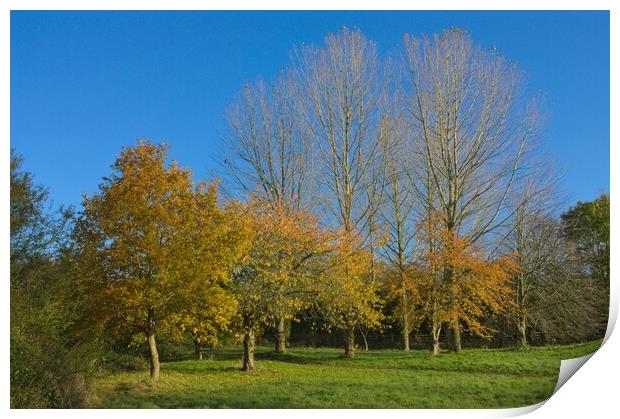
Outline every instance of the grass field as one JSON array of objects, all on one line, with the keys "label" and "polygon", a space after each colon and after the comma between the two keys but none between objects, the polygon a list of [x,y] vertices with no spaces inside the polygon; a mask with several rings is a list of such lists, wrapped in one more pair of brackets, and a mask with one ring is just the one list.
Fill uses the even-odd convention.
[{"label": "grass field", "polygon": [[114,408],[492,408],[525,406],[545,400],[550,396],[556,384],[561,360],[578,357],[595,351],[600,345],[598,341],[585,344],[536,348],[525,350],[490,350],[480,349],[464,350],[462,354],[445,353],[432,359],[426,351],[411,351],[383,350],[360,352],[355,359],[344,359],[339,349],[290,349],[286,355],[277,355],[268,348],[259,348],[256,355],[258,371],[247,373],[241,371],[241,349],[220,349],[211,353],[211,359],[202,361],[186,360],[163,363],[160,381],[150,383],[147,371],[117,373],[98,377],[94,384],[91,407]]}]

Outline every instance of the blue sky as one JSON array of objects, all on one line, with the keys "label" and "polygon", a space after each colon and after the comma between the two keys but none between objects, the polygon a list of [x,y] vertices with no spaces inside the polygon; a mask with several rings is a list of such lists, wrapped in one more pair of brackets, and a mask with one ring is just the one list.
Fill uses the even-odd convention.
[{"label": "blue sky", "polygon": [[110,175],[110,167],[122,146],[134,144],[139,137],[170,143],[172,157],[201,177],[217,174],[216,150],[225,131],[225,109],[245,81],[254,81],[258,75],[268,79],[288,63],[290,49],[303,43],[320,44],[325,35],[344,26],[360,29],[386,53],[398,49],[404,32],[413,34],[434,33],[453,26],[467,29],[476,41],[487,47],[494,45],[530,73],[530,90],[545,93],[548,119],[542,142],[543,151],[554,158],[557,166],[565,174],[561,187],[570,202],[594,199],[600,192],[609,191],[610,140],[609,81],[609,12],[196,12],[11,12],[11,146],[25,157],[25,169],[33,173],[37,182],[46,185],[55,204],[80,204],[82,193],[94,193],[103,176]]}]

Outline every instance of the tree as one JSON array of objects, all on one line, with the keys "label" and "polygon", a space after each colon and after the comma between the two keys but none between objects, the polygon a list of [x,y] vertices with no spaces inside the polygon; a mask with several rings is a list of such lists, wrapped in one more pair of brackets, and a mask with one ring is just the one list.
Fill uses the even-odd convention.
[{"label": "tree", "polygon": [[189,232],[185,243],[188,260],[193,261],[185,272],[184,288],[189,298],[168,323],[172,333],[178,337],[188,331],[193,341],[197,359],[202,360],[202,347],[206,344],[216,345],[220,334],[230,330],[230,323],[236,315],[238,304],[231,287],[231,271],[245,253],[249,245],[248,239],[249,233],[248,227],[238,215],[233,205],[220,209],[216,201],[216,192],[215,185],[211,185],[208,191],[202,189],[205,185],[201,184],[196,192],[196,199],[202,200],[187,217],[192,218],[196,229]]},{"label": "tree", "polygon": [[73,285],[71,273],[73,265],[64,255],[69,245],[67,228],[71,220],[71,213],[67,210],[54,210],[48,205],[46,188],[34,183],[32,174],[22,169],[22,158],[11,149],[10,172],[10,389],[10,403],[12,408],[60,408],[81,407],[86,397],[87,381],[93,354],[84,350],[90,343],[86,341],[75,341],[73,333],[75,319],[72,303],[68,298]]},{"label": "tree", "polygon": [[[423,318],[430,322],[433,341],[432,355],[438,355],[440,351],[439,338],[443,324],[450,325],[454,318],[458,317],[467,331],[477,336],[490,337],[494,331],[484,322],[493,314],[506,311],[510,304],[512,293],[510,286],[510,279],[513,266],[508,257],[490,260],[483,249],[468,241],[457,237],[454,231],[448,230],[440,216],[435,216],[432,224],[422,224],[417,228],[425,241],[433,243],[433,249],[425,248],[421,253],[416,264],[417,274],[419,279],[416,283]],[[449,271],[450,279],[446,281],[446,271]]]},{"label": "tree", "polygon": [[[274,84],[266,84],[260,80],[254,85],[246,84],[238,98],[229,109],[228,119],[231,132],[226,143],[232,154],[225,157],[225,164],[233,181],[243,192],[252,194],[272,208],[275,213],[284,211],[294,213],[309,206],[309,191],[312,179],[311,152],[311,145],[308,137],[300,127],[296,95],[297,91],[294,79],[290,72],[283,72]],[[286,351],[286,323],[291,314],[285,313],[275,320],[277,328],[276,352],[282,353]]]},{"label": "tree", "polygon": [[608,317],[608,295],[597,280],[584,273],[582,262],[573,242],[563,239],[560,225],[555,221],[555,230],[552,237],[544,239],[555,244],[550,249],[550,255],[542,271],[531,285],[527,313],[530,325],[532,330],[541,332],[544,343],[566,343],[581,342],[600,338],[604,335]]},{"label": "tree", "polygon": [[165,329],[175,316],[195,302],[195,297],[224,279],[230,258],[221,256],[234,251],[236,243],[229,240],[226,230],[225,216],[217,206],[216,186],[201,183],[194,189],[190,171],[183,169],[174,161],[166,167],[167,147],[140,140],[137,146],[124,149],[112,167],[115,172],[100,185],[98,193],[83,199],[84,207],[76,233],[87,268],[85,286],[94,304],[90,318],[92,325],[101,328],[112,324],[116,330],[143,334],[148,343],[151,379],[158,379],[160,366],[156,340],[157,332]]},{"label": "tree", "polygon": [[179,314],[173,316],[170,322],[170,333],[177,338],[183,337],[184,332],[188,332],[192,339],[197,360],[203,360],[203,345],[214,345],[218,343],[220,334],[230,331],[230,325],[237,312],[237,301],[233,293],[221,286],[213,286],[211,287],[203,287],[194,295],[195,301],[186,307],[181,307]]},{"label": "tree", "polygon": [[579,202],[561,215],[563,236],[574,242],[577,250],[590,276],[595,279],[604,287],[609,289],[610,257],[610,198],[608,194],[604,194],[590,202]]},{"label": "tree", "polygon": [[275,208],[286,207],[292,210],[299,210],[307,203],[309,190],[312,178],[312,168],[310,164],[311,148],[309,138],[300,127],[295,81],[290,73],[283,73],[273,84],[267,84],[259,79],[254,85],[246,83],[241,93],[228,110],[227,117],[230,133],[225,144],[230,151],[226,156],[224,163],[233,181],[243,192],[259,196]]},{"label": "tree", "polygon": [[519,344],[522,348],[527,346],[527,326],[531,316],[532,294],[540,292],[540,288],[548,285],[543,282],[545,270],[549,268],[549,264],[559,246],[562,246],[555,221],[544,214],[536,213],[526,213],[525,208],[520,208],[515,215],[515,226],[511,243],[512,250],[511,254],[515,265],[513,277],[515,292],[515,309],[517,328],[520,337]]},{"label": "tree", "polygon": [[414,317],[412,301],[415,291],[411,269],[411,265],[413,261],[413,247],[415,236],[415,229],[412,223],[414,214],[415,196],[409,177],[407,155],[405,147],[405,136],[401,126],[399,130],[395,128],[392,140],[387,145],[385,153],[388,157],[385,163],[385,175],[384,198],[380,215],[386,236],[381,243],[382,254],[389,264],[388,281],[389,295],[395,298],[400,302],[396,310],[400,318],[402,330],[403,349],[409,352],[409,336],[414,325]]},{"label": "tree", "polygon": [[[590,296],[590,309],[583,312],[592,311],[592,303],[597,309],[590,315],[585,315],[584,319],[595,319],[594,323],[595,335],[600,336],[604,334],[609,312],[610,272],[610,194],[603,194],[592,202],[580,202],[561,215],[562,237],[569,242],[573,250],[573,256],[578,265],[574,267],[579,271],[579,276],[593,279],[589,287],[583,279],[577,288],[582,290],[580,294]],[[585,292],[581,287],[586,287]]]},{"label": "tree", "polygon": [[[507,243],[517,266],[515,272],[517,328],[519,332],[521,346],[527,345],[527,328],[542,332],[547,341],[573,342],[596,338],[604,334],[608,313],[608,291],[609,249],[609,206],[608,197],[602,196],[593,207],[588,208],[592,203],[580,203],[562,215],[560,222],[549,213],[555,206],[552,202],[541,203],[531,199],[520,205],[513,218],[514,227]],[[596,230],[598,225],[599,231],[591,235],[582,234],[590,229]],[[597,269],[591,266],[598,264]]]},{"label": "tree", "polygon": [[[345,28],[336,34],[327,35],[324,48],[308,46],[296,51],[295,73],[300,93],[300,120],[316,151],[316,176],[314,193],[322,207],[318,209],[325,214],[326,220],[342,231],[346,241],[358,242],[357,235],[363,243],[367,238],[364,234],[373,233],[379,204],[380,184],[382,178],[383,156],[381,152],[382,139],[387,136],[390,126],[381,111],[381,103],[386,97],[376,45],[370,41],[359,31],[351,31]],[[354,340],[355,317],[348,317],[347,336]],[[338,279],[337,284],[358,283],[358,272],[355,277]],[[342,302],[347,307],[359,306],[361,301]],[[342,293],[343,298],[356,298],[359,293]],[[353,270],[345,269],[340,271],[344,276]],[[350,266],[353,261],[347,260],[346,264]],[[346,347],[354,345],[350,341]]]},{"label": "tree", "polygon": [[336,34],[329,34],[325,39],[325,48],[319,48],[308,46],[297,52],[296,73],[300,89],[301,120],[317,151],[318,164],[316,184],[318,188],[315,193],[326,198],[323,203],[338,225],[348,233],[362,231],[370,213],[376,212],[377,206],[368,192],[380,181],[381,172],[372,169],[382,165],[382,156],[380,152],[381,139],[387,135],[388,124],[381,124],[379,101],[384,95],[380,79],[378,55],[376,45],[366,39],[360,31],[350,31],[345,28]]},{"label": "tree", "polygon": [[64,224],[67,219],[66,215],[61,213],[61,219],[55,220],[45,213],[48,193],[44,187],[33,183],[32,174],[21,169],[24,159],[11,149],[10,164],[10,241],[11,283],[15,285],[24,285],[16,283],[28,280],[29,274],[25,271],[37,265],[38,260],[44,259],[52,254],[56,244],[62,236]]},{"label": "tree", "polygon": [[[527,170],[526,164],[532,138],[538,133],[540,119],[533,103],[523,102],[523,76],[516,64],[506,59],[494,49],[485,50],[474,44],[467,32],[453,28],[431,38],[404,35],[405,50],[404,61],[409,90],[406,112],[416,144],[414,160],[418,162],[412,178],[420,180],[418,198],[435,212],[440,212],[446,229],[464,240],[475,243],[505,223],[510,215],[506,205],[516,179]],[[455,318],[451,321],[452,349],[460,352],[460,339],[461,319]],[[454,282],[455,276],[447,265],[443,270],[446,282]]]},{"label": "tree", "polygon": [[556,194],[555,178],[546,166],[539,165],[547,168],[528,178],[522,179],[519,186],[519,191],[514,197],[512,214],[506,226],[507,235],[499,240],[502,252],[510,257],[514,266],[512,273],[512,284],[514,292],[514,314],[519,335],[519,344],[522,348],[527,346],[527,331],[529,322],[533,319],[532,314],[537,293],[543,292],[542,288],[546,287],[546,274],[556,257],[558,250],[563,247],[555,218],[552,214],[558,206],[558,200]]},{"label": "tree", "polygon": [[341,232],[337,237],[336,242],[328,258],[323,262],[328,268],[320,276],[320,292],[319,301],[322,311],[331,327],[345,332],[345,350],[344,355],[351,358],[355,356],[355,327],[375,328],[379,327],[382,316],[380,309],[381,301],[378,295],[379,284],[372,276],[372,255],[361,247],[359,238]]},{"label": "tree", "polygon": [[255,338],[261,327],[268,325],[279,319],[292,319],[296,313],[314,300],[313,272],[310,268],[312,260],[328,251],[329,235],[318,226],[317,219],[304,211],[291,211],[286,207],[274,208],[259,201],[247,203],[244,209],[247,222],[251,227],[251,245],[244,261],[235,272],[235,289],[239,304],[240,326],[242,331],[244,344],[243,371],[255,370],[254,354]]}]

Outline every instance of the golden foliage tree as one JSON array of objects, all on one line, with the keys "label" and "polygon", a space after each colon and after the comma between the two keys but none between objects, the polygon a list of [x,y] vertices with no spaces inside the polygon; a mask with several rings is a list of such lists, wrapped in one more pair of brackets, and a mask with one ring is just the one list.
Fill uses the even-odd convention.
[{"label": "golden foliage tree", "polygon": [[194,305],[197,296],[202,296],[226,279],[228,265],[235,253],[237,244],[226,222],[226,215],[218,208],[216,186],[201,183],[195,188],[189,170],[182,168],[174,162],[166,166],[167,148],[166,144],[156,145],[148,141],[140,141],[137,146],[124,149],[113,166],[114,174],[103,181],[97,194],[83,199],[84,209],[76,231],[87,269],[85,284],[93,302],[90,318],[92,326],[105,327],[112,324],[116,330],[133,333],[143,333],[148,343],[151,379],[159,378],[159,357],[156,344],[156,332],[170,328],[171,321]]},{"label": "golden foliage tree", "polygon": [[380,309],[381,301],[377,293],[379,286],[372,274],[372,256],[370,252],[362,248],[358,238],[342,232],[337,238],[327,261],[327,268],[321,275],[321,283],[319,297],[323,312],[331,326],[345,332],[345,357],[355,357],[355,328],[361,326],[368,328],[379,327],[382,316]]},{"label": "golden foliage tree", "polygon": [[[440,217],[434,217],[431,221],[420,225],[419,230],[425,242],[432,244],[422,252],[416,265],[418,279],[416,283],[419,297],[418,302],[424,319],[430,323],[433,342],[433,355],[438,355],[440,350],[439,338],[443,325],[462,328],[477,336],[488,337],[494,332],[484,321],[494,314],[509,309],[512,300],[510,283],[513,266],[509,258],[503,257],[491,261],[482,248],[467,240],[457,237],[454,231],[447,229]],[[461,320],[458,324],[454,324],[455,317]]]},{"label": "golden foliage tree", "polygon": [[311,262],[314,258],[327,252],[329,234],[318,225],[317,218],[303,211],[293,211],[287,206],[265,205],[264,201],[255,200],[246,206],[247,215],[252,231],[250,248],[245,262],[236,273],[235,287],[240,305],[239,309],[244,345],[244,361],[243,370],[255,370],[254,355],[255,336],[261,327],[272,324],[281,319],[292,319],[297,312],[308,304],[313,294]]},{"label": "golden foliage tree", "polygon": [[409,341],[409,335],[420,326],[422,319],[421,313],[418,305],[420,301],[419,288],[417,282],[420,276],[417,264],[413,262],[401,263],[397,260],[395,265],[391,260],[391,263],[385,267],[383,285],[384,297],[386,301],[392,301],[396,302],[391,317],[399,322],[401,326],[401,337],[403,340],[403,350],[408,352],[410,348]]},{"label": "golden foliage tree", "polygon": [[194,217],[196,229],[187,233],[187,251],[189,256],[185,261],[189,263],[185,285],[188,300],[169,321],[170,331],[178,337],[188,332],[192,337],[198,361],[202,359],[202,347],[206,344],[213,345],[217,343],[219,334],[230,330],[230,324],[237,312],[238,304],[231,287],[230,274],[233,267],[247,251],[249,235],[248,227],[239,216],[232,204],[221,210],[216,201],[217,192],[214,185],[210,185],[207,191],[202,183],[196,193],[196,199],[203,200],[188,217]]}]

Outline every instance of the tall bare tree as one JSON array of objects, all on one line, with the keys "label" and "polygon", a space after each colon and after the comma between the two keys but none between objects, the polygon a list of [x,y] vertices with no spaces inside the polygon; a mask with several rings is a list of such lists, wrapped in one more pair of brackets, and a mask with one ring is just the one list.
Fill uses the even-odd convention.
[{"label": "tall bare tree", "polygon": [[[446,228],[464,239],[475,242],[505,223],[510,215],[507,206],[514,183],[524,170],[530,141],[539,129],[539,118],[535,108],[525,100],[522,73],[516,64],[506,59],[494,48],[486,50],[475,44],[467,33],[459,29],[452,29],[431,37],[418,38],[408,35],[404,36],[406,76],[410,95],[407,107],[407,115],[424,158],[419,167],[428,174],[421,173],[419,179],[429,179],[437,200],[431,202],[426,196],[422,196],[443,218]],[[459,318],[454,318],[451,327],[451,349],[461,351]],[[444,270],[444,281],[453,281],[450,267]]]},{"label": "tall bare tree", "polygon": [[398,307],[396,311],[400,319],[403,344],[403,349],[409,352],[409,337],[414,322],[411,315],[412,307],[410,295],[413,289],[411,264],[413,263],[413,247],[415,236],[415,229],[413,223],[413,213],[415,202],[415,194],[410,181],[408,169],[410,155],[407,151],[405,142],[406,136],[405,128],[402,123],[397,123],[386,142],[385,149],[385,184],[380,217],[385,235],[381,249],[382,256],[387,260],[389,268],[389,288],[399,301]]},{"label": "tall bare tree", "polygon": [[527,346],[527,327],[532,314],[533,296],[543,284],[543,280],[558,249],[562,247],[561,239],[558,228],[558,224],[553,215],[553,211],[558,208],[554,178],[548,173],[538,173],[539,176],[533,177],[527,180],[515,195],[514,210],[506,229],[508,233],[505,239],[501,241],[504,252],[511,255],[515,263],[513,278],[516,326],[519,333],[519,345],[523,347]]},{"label": "tall bare tree", "polygon": [[[344,231],[346,235],[354,236],[373,231],[372,222],[378,206],[377,199],[378,185],[382,178],[382,155],[380,147],[382,137],[388,134],[389,124],[382,123],[381,102],[385,97],[380,73],[382,69],[376,45],[357,30],[353,31],[344,28],[340,32],[326,36],[324,47],[306,46],[295,52],[295,68],[301,91],[301,118],[316,150],[316,171],[315,192],[332,224]],[[351,318],[346,320],[347,340],[354,339],[354,330],[358,319]],[[354,342],[348,342],[346,347],[352,347]]]},{"label": "tall bare tree", "polygon": [[296,99],[296,87],[290,72],[283,72],[273,84],[267,84],[260,79],[254,84],[246,84],[228,112],[228,123],[231,130],[226,142],[231,152],[225,158],[225,163],[233,180],[243,191],[258,195],[267,202],[278,208],[285,207],[298,210],[307,198],[311,179],[310,152],[311,143],[299,126]]},{"label": "tall bare tree", "polygon": [[527,327],[534,332],[540,332],[544,343],[577,342],[601,338],[601,331],[605,329],[608,313],[606,295],[597,282],[583,271],[583,267],[572,242],[565,240],[560,231],[561,227],[557,221],[547,220],[555,225],[554,230],[551,226],[546,229],[551,235],[540,238],[548,243],[548,255],[544,264],[538,275],[530,277],[527,283],[528,291],[525,301],[527,310]]},{"label": "tall bare tree", "polygon": [[594,330],[605,323],[605,315],[600,316],[600,301],[604,301],[602,290],[595,286],[579,258],[575,243],[563,234],[563,225],[559,222],[557,214],[564,201],[558,196],[557,177],[552,171],[550,164],[532,164],[531,175],[518,185],[513,214],[505,227],[506,235],[499,244],[503,252],[511,255],[515,263],[513,282],[515,294],[515,322],[519,337],[519,345],[523,347],[528,345],[528,331],[541,331],[549,338],[560,337],[564,340],[572,338],[576,341],[596,337]]}]

